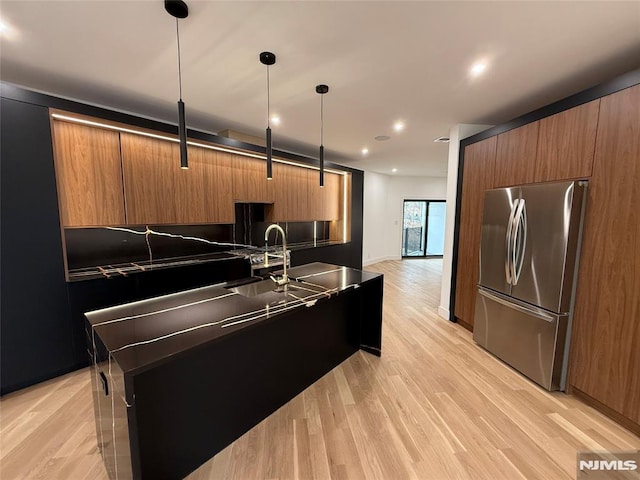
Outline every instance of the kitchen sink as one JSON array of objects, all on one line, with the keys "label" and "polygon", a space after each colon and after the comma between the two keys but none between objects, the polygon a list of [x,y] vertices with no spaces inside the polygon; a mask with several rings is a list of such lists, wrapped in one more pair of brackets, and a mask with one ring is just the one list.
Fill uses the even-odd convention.
[{"label": "kitchen sink", "polygon": [[278,286],[275,282],[270,279],[263,280],[233,287],[226,287],[230,290],[246,297],[253,297],[265,294],[272,293],[279,294],[294,293],[298,296],[305,297],[322,293],[326,290],[300,282],[291,279],[288,285],[282,286]]}]

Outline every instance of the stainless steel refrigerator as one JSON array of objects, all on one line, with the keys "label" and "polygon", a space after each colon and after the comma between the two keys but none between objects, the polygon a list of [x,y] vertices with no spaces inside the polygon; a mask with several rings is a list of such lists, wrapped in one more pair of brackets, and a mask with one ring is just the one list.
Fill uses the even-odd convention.
[{"label": "stainless steel refrigerator", "polygon": [[485,192],[480,254],[480,272],[476,300],[473,338],[480,345],[534,381],[549,390],[564,390],[570,317],[584,206],[586,202],[587,181],[572,181],[535,184],[490,190]]}]

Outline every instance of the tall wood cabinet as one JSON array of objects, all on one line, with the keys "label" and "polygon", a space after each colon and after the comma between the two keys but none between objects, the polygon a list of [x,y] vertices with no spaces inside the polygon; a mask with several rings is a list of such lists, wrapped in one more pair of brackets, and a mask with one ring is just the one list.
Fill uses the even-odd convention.
[{"label": "tall wood cabinet", "polygon": [[640,424],[640,199],[639,191],[640,179],[640,84],[601,99],[593,175],[590,182],[574,317],[573,322],[569,384],[633,422]]},{"label": "tall wood cabinet", "polygon": [[497,137],[491,137],[485,140],[470,145],[465,148],[459,232],[455,303],[454,313],[458,320],[470,327],[474,324],[475,295],[479,274],[479,246],[481,231],[484,197],[485,190],[493,188],[497,141]]},{"label": "tall wood cabinet", "polygon": [[567,388],[636,432],[640,433],[640,287],[640,199],[638,193],[640,182],[640,84],[465,147],[454,314],[464,325],[472,328],[475,302],[483,196],[484,189],[537,182],[587,178],[589,185],[575,300]]},{"label": "tall wood cabinet", "polygon": [[120,164],[120,144],[118,132],[56,120],[52,120],[55,166],[59,203],[63,227],[74,227],[108,225],[125,225],[125,217],[122,176]]}]

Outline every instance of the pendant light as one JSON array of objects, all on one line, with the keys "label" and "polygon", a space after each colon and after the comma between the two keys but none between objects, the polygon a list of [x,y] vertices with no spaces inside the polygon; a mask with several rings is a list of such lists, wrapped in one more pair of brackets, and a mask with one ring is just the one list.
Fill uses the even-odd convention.
[{"label": "pendant light", "polygon": [[329,86],[322,84],[316,86],[316,93],[320,94],[321,102],[321,130],[320,141],[319,154],[320,172],[319,183],[320,187],[324,187],[324,156],[323,133],[324,115],[323,106],[323,102],[324,96],[329,90]]},{"label": "pendant light", "polygon": [[184,1],[180,0],[165,0],[165,10],[171,15],[176,18],[176,29],[177,41],[178,63],[179,90],[178,113],[178,118],[179,126],[178,130],[180,143],[180,165],[182,169],[188,169],[187,143],[185,107],[182,97],[181,57],[180,52],[179,20],[188,17],[188,7]]},{"label": "pendant light", "polygon": [[267,117],[266,140],[266,149],[267,171],[267,180],[272,180],[272,142],[270,124],[270,99],[269,66],[276,63],[276,58],[275,54],[266,51],[259,54],[260,62],[266,66],[267,90]]}]

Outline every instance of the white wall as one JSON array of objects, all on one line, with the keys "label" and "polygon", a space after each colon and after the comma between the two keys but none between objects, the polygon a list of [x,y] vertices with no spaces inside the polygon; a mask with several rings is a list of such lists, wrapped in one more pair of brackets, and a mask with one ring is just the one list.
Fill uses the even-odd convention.
[{"label": "white wall", "polygon": [[387,236],[381,233],[387,231],[392,222],[387,216],[388,175],[365,171],[364,176],[363,226],[363,265],[373,263],[387,259]]},{"label": "white wall", "polygon": [[446,177],[408,177],[388,175],[365,171],[364,177],[363,248],[363,266],[380,261],[401,258],[402,226],[403,201],[407,199],[445,200],[447,190]]},{"label": "white wall", "polygon": [[452,272],[452,261],[455,218],[459,153],[460,142],[461,140],[491,127],[491,125],[477,125],[459,124],[450,129],[450,137],[448,161],[447,186],[446,198],[447,202],[445,229],[445,239],[441,291],[441,298],[438,312],[441,317],[448,319],[450,312],[450,288]]}]

